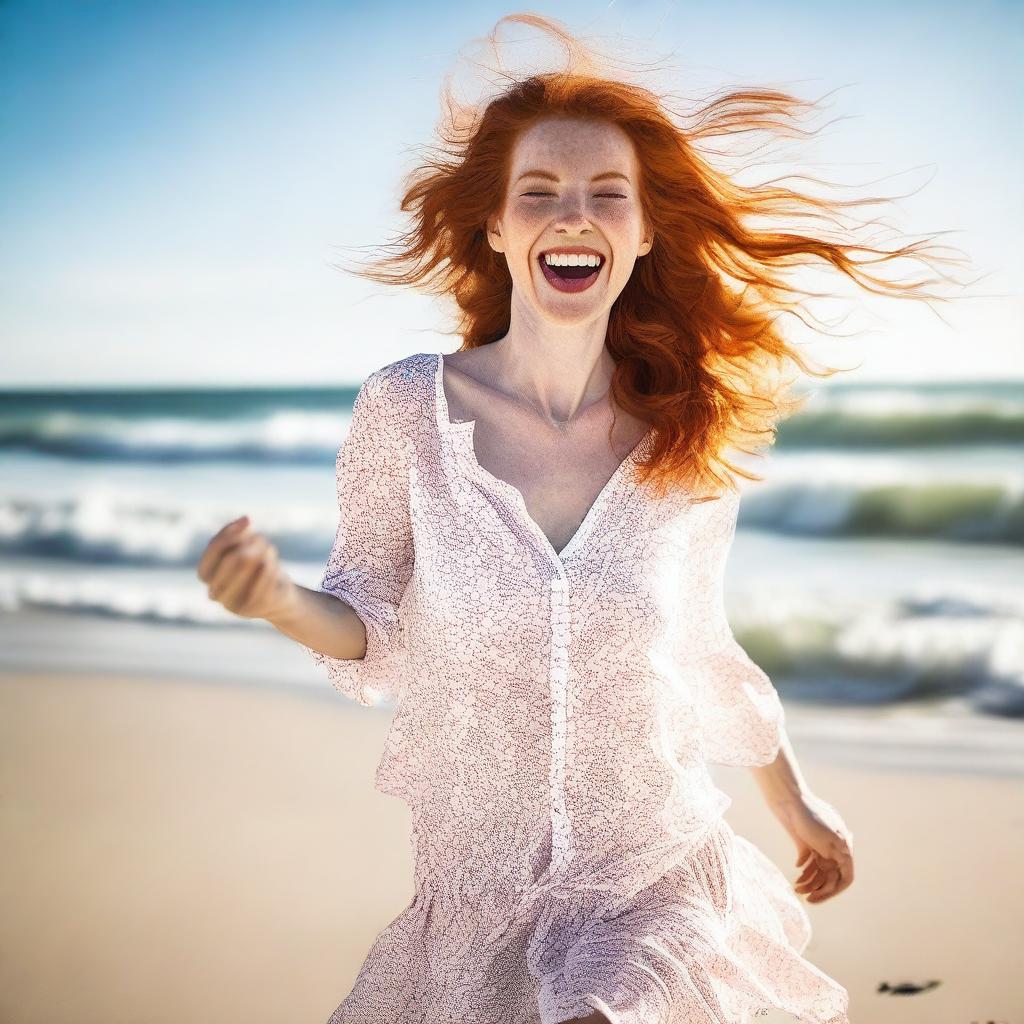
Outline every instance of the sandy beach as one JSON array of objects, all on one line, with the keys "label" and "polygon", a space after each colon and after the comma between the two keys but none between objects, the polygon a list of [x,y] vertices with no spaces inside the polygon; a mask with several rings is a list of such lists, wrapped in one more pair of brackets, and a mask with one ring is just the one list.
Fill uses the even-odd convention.
[{"label": "sandy beach", "polygon": [[[407,810],[401,802],[372,789],[390,715],[348,703],[325,684],[323,695],[182,680],[18,673],[0,675],[3,870],[0,875],[5,912],[0,918],[0,1019],[6,1024],[168,1024],[321,1022],[345,996],[375,935],[413,896]],[[834,900],[808,907],[815,932],[807,957],[849,989],[854,1024],[969,1024],[974,1021],[1024,1022],[1024,983],[1019,958],[1024,932],[1019,864],[1024,863],[1024,787],[1018,777],[947,771],[904,771],[866,767],[829,755],[829,746],[793,742],[810,785],[838,807],[854,832],[857,876],[853,886]],[[763,806],[753,778],[740,768],[714,770],[734,802],[726,818],[795,878],[794,847]],[[932,982],[938,986],[911,996],[878,991],[881,985]],[[802,709],[789,707],[795,738]]]}]

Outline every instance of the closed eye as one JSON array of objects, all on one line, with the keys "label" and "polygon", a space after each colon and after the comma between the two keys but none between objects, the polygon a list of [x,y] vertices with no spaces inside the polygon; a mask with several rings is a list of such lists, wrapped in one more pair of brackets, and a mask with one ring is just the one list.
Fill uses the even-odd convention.
[{"label": "closed eye", "polygon": [[[553,195],[552,193],[536,192],[530,192],[523,194],[523,197],[534,196],[549,196]],[[596,197],[620,198],[625,199],[629,197],[619,194],[600,194]]]}]

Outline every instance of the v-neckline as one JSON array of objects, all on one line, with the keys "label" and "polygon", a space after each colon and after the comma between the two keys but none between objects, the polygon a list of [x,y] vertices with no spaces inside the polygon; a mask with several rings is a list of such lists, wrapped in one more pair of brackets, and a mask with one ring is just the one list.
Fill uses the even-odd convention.
[{"label": "v-neckline", "polygon": [[462,443],[467,463],[480,478],[509,497],[518,510],[525,524],[535,535],[548,555],[561,567],[588,535],[601,510],[621,478],[653,431],[653,427],[649,429],[617,466],[594,500],[577,529],[560,551],[556,550],[550,539],[532,516],[520,489],[508,481],[496,476],[481,465],[476,454],[474,439],[476,419],[452,422],[443,381],[444,353],[437,353],[434,395],[435,418],[440,431],[456,435]]}]

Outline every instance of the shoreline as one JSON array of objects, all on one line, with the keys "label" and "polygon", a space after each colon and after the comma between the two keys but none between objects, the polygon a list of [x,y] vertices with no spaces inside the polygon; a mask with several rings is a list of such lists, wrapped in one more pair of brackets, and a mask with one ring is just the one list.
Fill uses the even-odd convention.
[{"label": "shoreline", "polygon": [[[866,770],[954,773],[1024,779],[1024,721],[1017,718],[978,713],[965,696],[859,705],[798,700],[783,691],[779,690],[786,712],[787,730],[796,750],[827,761]],[[0,657],[0,678],[74,678],[83,681],[130,680],[189,686],[222,687],[247,693],[259,690],[319,702],[345,702],[304,653],[272,631],[252,630],[230,639],[211,631],[198,631],[191,627],[173,628],[160,649],[146,649],[132,637],[117,665],[106,651],[118,634],[132,636],[123,623],[111,624],[111,639],[99,641],[80,669],[70,670],[65,665],[78,654],[81,639],[72,639],[72,653],[65,653],[47,663],[40,651],[38,630],[50,630],[49,613],[41,613],[38,619],[27,618],[28,631],[21,638],[26,650],[8,649]],[[372,714],[390,716],[392,709],[359,708]],[[95,622],[80,622],[83,631],[95,636]],[[135,624],[139,632],[153,632],[147,625]],[[165,658],[165,667],[157,669],[151,663]]]}]

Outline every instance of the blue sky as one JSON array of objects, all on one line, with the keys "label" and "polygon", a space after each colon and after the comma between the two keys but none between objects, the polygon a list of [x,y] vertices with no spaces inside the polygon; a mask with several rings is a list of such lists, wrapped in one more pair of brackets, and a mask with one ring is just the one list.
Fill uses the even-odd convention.
[{"label": "blue sky", "polygon": [[[458,56],[516,7],[484,3],[242,3],[14,2],[0,3],[0,338],[0,379],[5,385],[358,382],[374,368],[413,352],[455,348],[446,308],[432,298],[364,282],[331,267],[347,246],[381,246],[405,226],[397,210],[401,176],[412,167],[415,146],[431,142],[445,73],[467,74]],[[951,230],[944,240],[967,251],[987,278],[977,289],[992,294],[932,310],[914,303],[858,299],[855,322],[831,327],[837,333],[867,330],[858,340],[821,343],[811,353],[858,369],[843,379],[1024,378],[1020,176],[1022,163],[1024,5],[1017,3],[702,3],[614,0],[600,3],[551,3],[521,9],[557,18],[579,35],[615,38],[672,62],[680,77],[657,82],[679,92],[758,84],[783,87],[811,100],[839,88],[815,124],[842,117],[796,157],[816,162],[809,172],[831,180],[877,182],[866,189],[883,195],[918,190],[885,215],[914,236]],[[526,29],[510,28],[501,38],[520,38]]]}]

